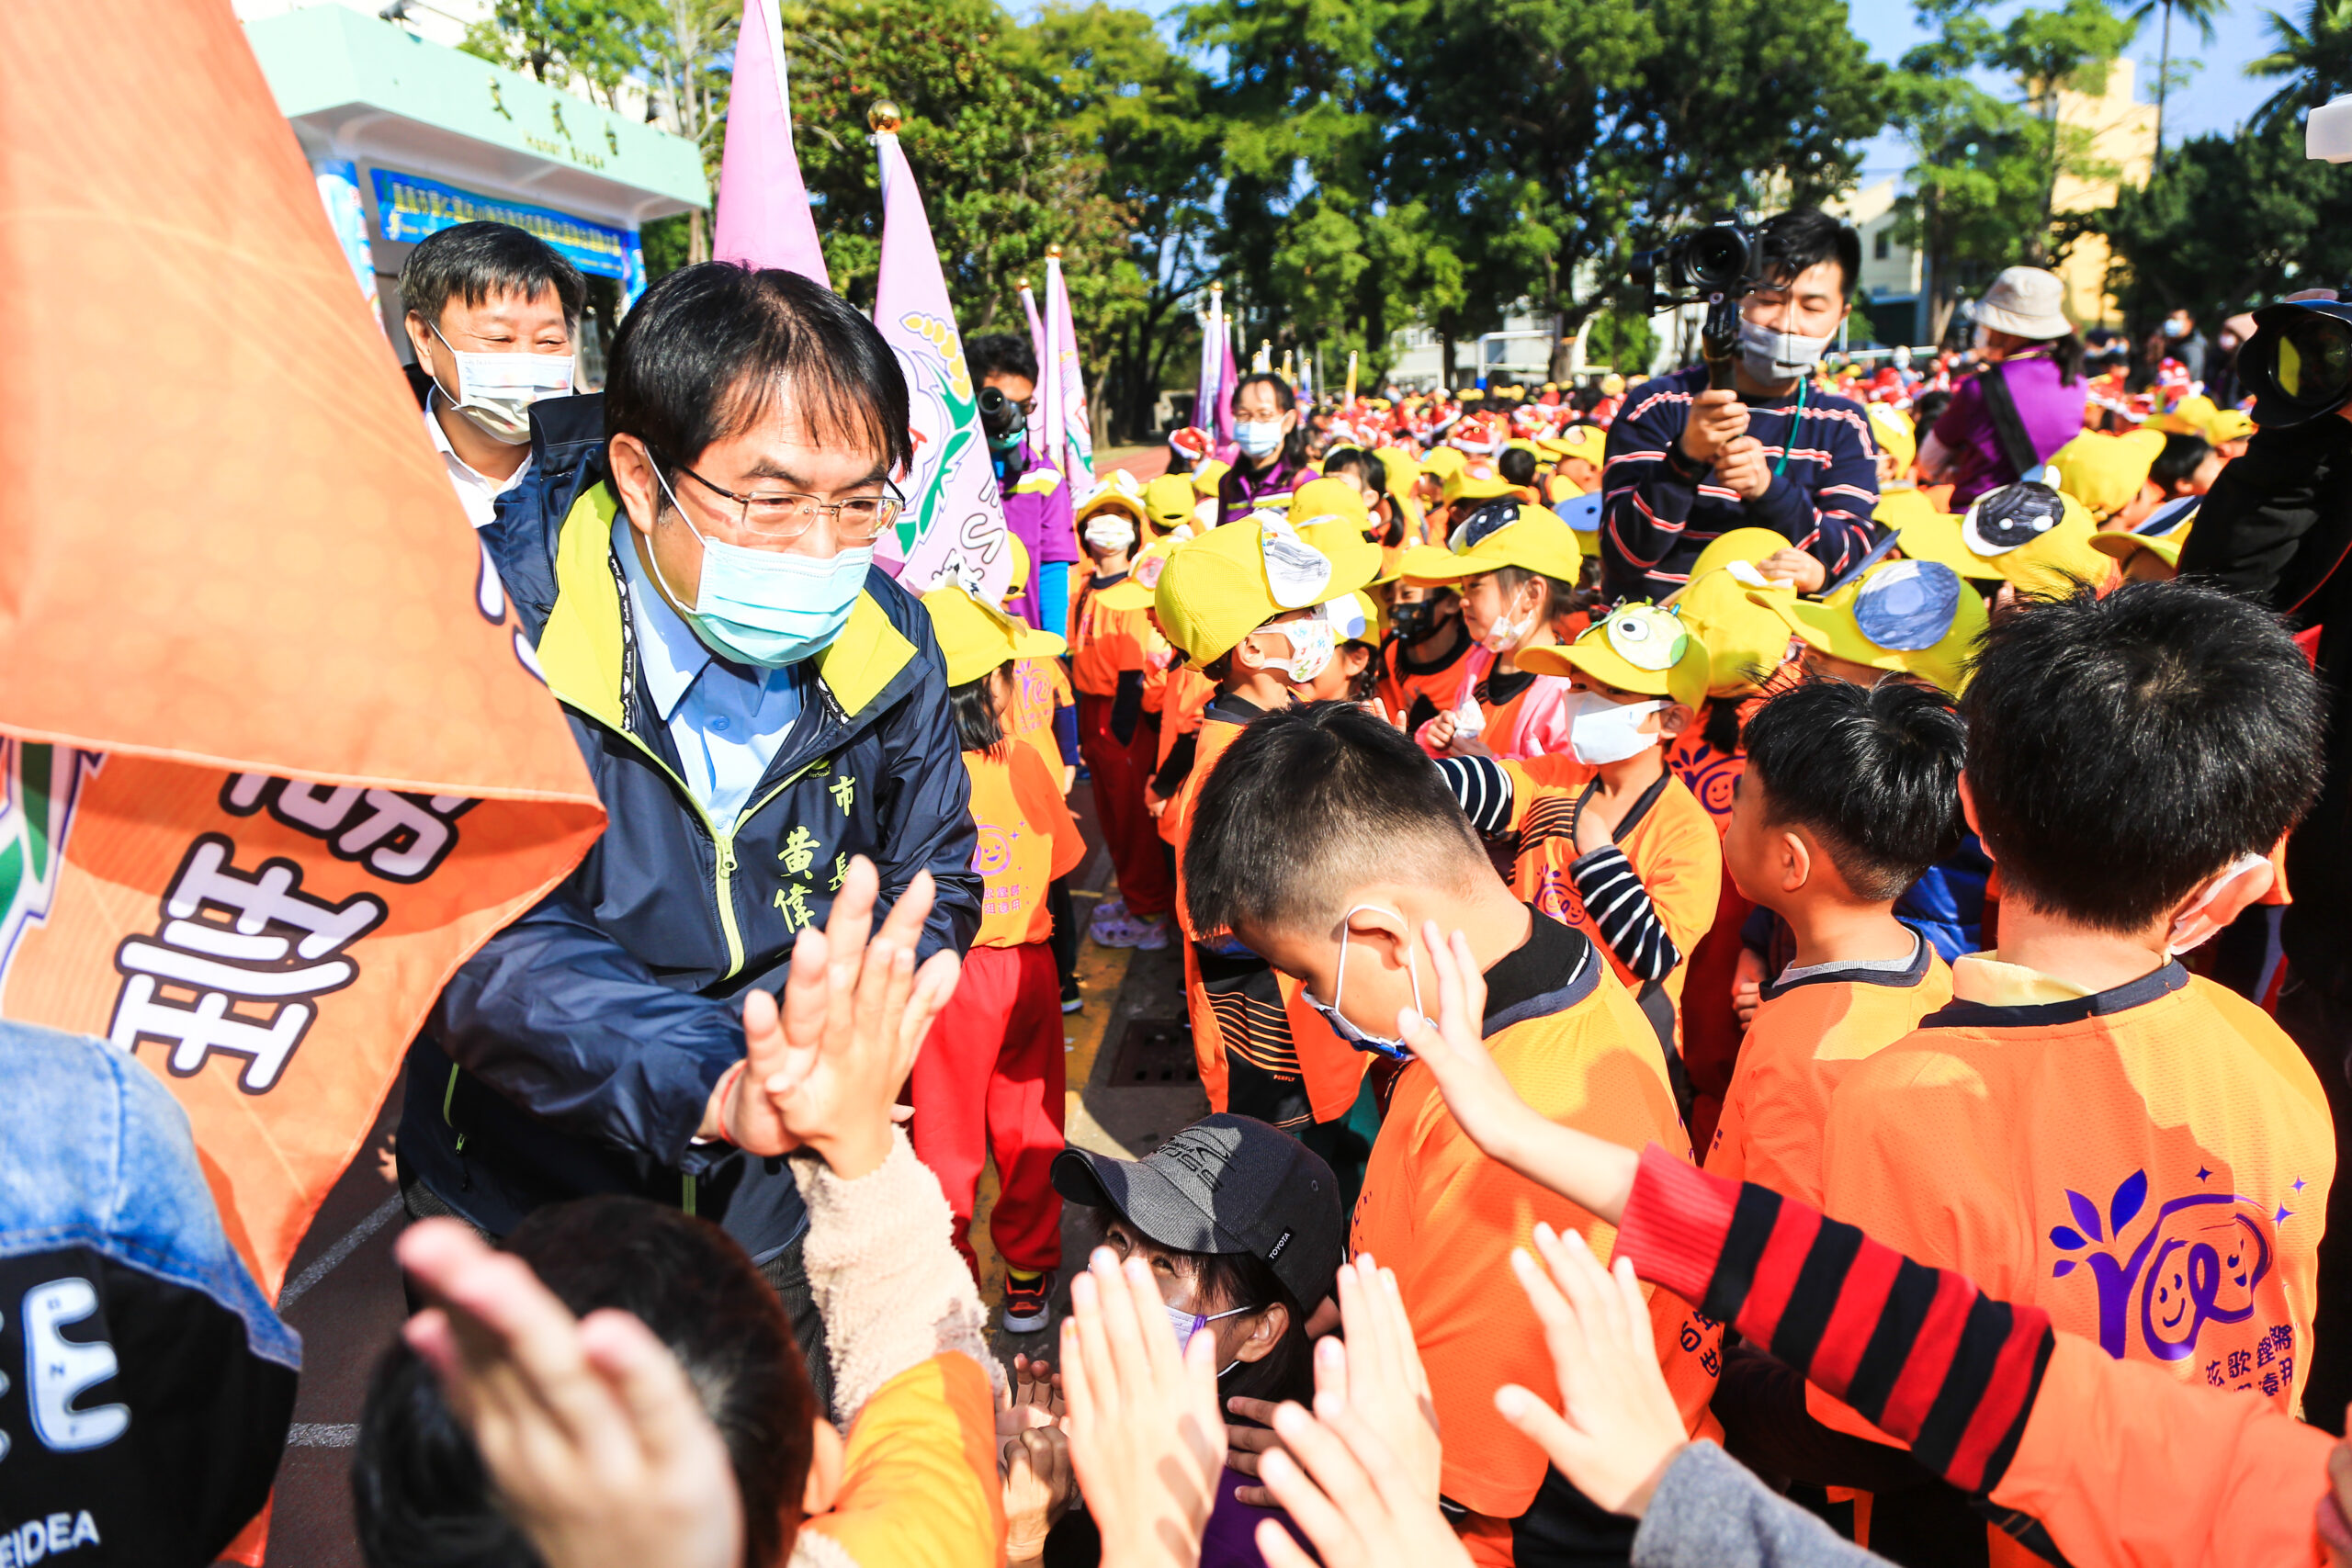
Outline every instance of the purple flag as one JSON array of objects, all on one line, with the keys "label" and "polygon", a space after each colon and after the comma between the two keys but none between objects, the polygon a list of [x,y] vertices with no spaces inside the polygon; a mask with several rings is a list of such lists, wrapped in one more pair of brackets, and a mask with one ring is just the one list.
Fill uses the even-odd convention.
[{"label": "purple flag", "polygon": [[830,280],[793,143],[787,79],[779,14],[773,0],[746,0],[737,45],[717,205],[713,255],[718,259],[793,271],[830,287]]},{"label": "purple flag", "polygon": [[890,120],[875,136],[885,209],[874,321],[899,360],[907,380],[915,454],[913,468],[899,479],[909,505],[891,534],[877,541],[877,557],[910,591],[921,592],[948,581],[959,581],[989,603],[1001,603],[1012,570],[1000,492],[978,414],[978,389],[968,368],[924,208]]}]

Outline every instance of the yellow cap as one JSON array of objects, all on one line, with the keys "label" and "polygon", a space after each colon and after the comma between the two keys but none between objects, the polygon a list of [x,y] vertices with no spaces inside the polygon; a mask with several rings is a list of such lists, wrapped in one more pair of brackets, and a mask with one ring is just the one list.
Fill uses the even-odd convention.
[{"label": "yellow cap", "polygon": [[1780,551],[1792,547],[1790,539],[1774,531],[1758,527],[1734,528],[1710,541],[1690,567],[1687,580],[1692,581],[1735,561],[1755,564]]},{"label": "yellow cap", "polygon": [[1360,534],[1372,525],[1369,509],[1359,491],[1348,483],[1336,479],[1316,479],[1299,486],[1291,498],[1286,517],[1293,527],[1303,529],[1312,525],[1340,522],[1352,525]]},{"label": "yellow cap", "polygon": [[2199,433],[2220,411],[2213,400],[2200,392],[2181,399],[2168,412],[2180,423],[2179,428],[2184,431]]},{"label": "yellow cap", "polygon": [[1406,551],[1392,577],[1440,582],[1458,581],[1507,566],[1528,570],[1573,586],[1577,581],[1583,554],[1574,529],[1548,508],[1521,503],[1514,519],[1474,538],[1462,538],[1460,550],[1419,544]]},{"label": "yellow cap", "polygon": [[1460,449],[1450,446],[1440,446],[1430,450],[1422,459],[1420,466],[1424,471],[1442,477],[1464,467],[1468,461],[1468,455]]},{"label": "yellow cap", "polygon": [[1162,475],[1143,487],[1143,504],[1146,519],[1158,533],[1166,534],[1191,524],[1199,497],[1189,478],[1182,475]]},{"label": "yellow cap", "polygon": [[1006,594],[1008,598],[1023,593],[1028,585],[1032,570],[1032,563],[1027,548],[1018,536],[1008,530],[1004,536],[1009,547],[1011,562]]},{"label": "yellow cap", "polygon": [[978,681],[1011,659],[1058,656],[1066,646],[1062,637],[1033,628],[977,599],[959,585],[936,589],[922,596],[945,660],[949,685],[958,686]]},{"label": "yellow cap", "polygon": [[1544,455],[1539,451],[1537,443],[1533,440],[1522,437],[1513,437],[1505,442],[1505,448],[1514,448],[1525,451],[1532,456],[1540,457]]},{"label": "yellow cap", "polygon": [[1211,459],[1193,470],[1192,479],[1195,491],[1205,498],[1216,495],[1220,480],[1229,469],[1229,465],[1220,460]]},{"label": "yellow cap", "polygon": [[1566,675],[1576,673],[1619,690],[1660,696],[1695,709],[1708,695],[1711,658],[1706,643],[1673,612],[1647,604],[1620,605],[1570,643],[1521,649],[1512,656],[1518,667],[1535,673]]},{"label": "yellow cap", "polygon": [[1757,585],[1764,581],[1747,562],[1694,574],[1674,599],[1674,609],[1688,628],[1702,638],[1709,651],[1709,695],[1722,697],[1747,695],[1784,662],[1792,633],[1787,620],[1761,600],[1767,595],[1793,601],[1793,587]]},{"label": "yellow cap", "polygon": [[2256,427],[2251,417],[2242,410],[2232,408],[2220,410],[2207,422],[2203,433],[2208,441],[2216,446],[2231,441],[2244,439],[2251,435]]},{"label": "yellow cap", "polygon": [[[1171,645],[1183,652],[1191,667],[1199,670],[1227,652],[1252,630],[1290,611],[1316,606],[1363,586],[1369,576],[1343,576],[1332,558],[1306,542],[1278,514],[1262,512],[1215,529],[1171,555],[1159,576],[1154,601],[1159,626]],[[1379,549],[1370,546],[1371,561],[1376,570]]]},{"label": "yellow cap", "polygon": [[1571,426],[1554,436],[1538,440],[1535,444],[1541,452],[1555,458],[1579,457],[1598,465],[1604,459],[1607,431],[1594,423]]},{"label": "yellow cap", "polygon": [[1895,457],[1900,471],[1907,473],[1917,457],[1917,433],[1913,422],[1902,412],[1884,403],[1870,403],[1867,409],[1871,435],[1881,448]]},{"label": "yellow cap", "polygon": [[1517,488],[1502,478],[1489,459],[1475,458],[1447,473],[1443,484],[1443,497],[1449,502],[1486,500],[1515,493]]},{"label": "yellow cap", "polygon": [[2136,551],[2145,550],[2177,571],[2179,555],[2188,537],[2201,505],[2202,497],[2184,497],[2165,503],[2129,532],[2100,532],[2092,538],[2092,547],[2122,564]]},{"label": "yellow cap", "polygon": [[1600,384],[1600,389],[1604,396],[1618,396],[1624,392],[1626,386],[1624,377],[1613,371],[1603,376]]},{"label": "yellow cap", "polygon": [[1379,576],[1384,552],[1379,543],[1365,536],[1364,525],[1345,516],[1325,518],[1296,526],[1300,538],[1332,560],[1335,580],[1350,584],[1351,589],[1370,583]]},{"label": "yellow cap", "polygon": [[1074,511],[1074,523],[1082,525],[1092,514],[1108,510],[1120,511],[1140,526],[1146,515],[1143,490],[1132,474],[1123,469],[1112,469],[1102,477],[1078,502]]},{"label": "yellow cap", "polygon": [[1407,493],[1423,472],[1422,465],[1405,450],[1393,445],[1375,447],[1373,454],[1382,464],[1388,491],[1393,495]]},{"label": "yellow cap", "polygon": [[2007,580],[2022,592],[2044,596],[2071,594],[2077,581],[2102,583],[2113,569],[2107,558],[2090,546],[2098,531],[2083,503],[2074,496],[2034,482],[2023,481],[1980,495],[1962,518],[1933,514],[1899,528],[1900,544],[1906,557],[1947,565],[1965,578]]},{"label": "yellow cap", "polygon": [[1810,647],[1842,660],[1877,670],[1908,671],[1956,696],[1966,682],[1969,662],[1988,619],[1984,599],[1955,570],[1933,560],[1881,561],[1824,601],[1807,601],[1776,591],[1750,590],[1751,600],[1780,616]]},{"label": "yellow cap", "polygon": [[2154,462],[2162,453],[2166,440],[2162,431],[2140,429],[2117,435],[2087,431],[2071,440],[2051,457],[2049,467],[2056,470],[2054,487],[2080,502],[2096,522],[2123,509],[2138,498]]}]

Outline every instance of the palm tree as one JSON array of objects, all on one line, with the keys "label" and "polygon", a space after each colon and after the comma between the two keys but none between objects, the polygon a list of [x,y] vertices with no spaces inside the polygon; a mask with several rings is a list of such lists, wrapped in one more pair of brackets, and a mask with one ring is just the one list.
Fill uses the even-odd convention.
[{"label": "palm tree", "polygon": [[2161,164],[2164,149],[2165,111],[2169,85],[2170,35],[2175,14],[2198,29],[2205,46],[2210,48],[2216,42],[2215,18],[2227,7],[2228,0],[2142,0],[2129,14],[2129,20],[2140,24],[2160,10],[2163,17],[2157,91],[2154,163]]},{"label": "palm tree", "polygon": [[2266,132],[2293,122],[2304,109],[2324,105],[2333,96],[2352,89],[2352,0],[2307,0],[2300,26],[2276,11],[2270,12],[2266,25],[2275,47],[2272,52],[2248,62],[2245,73],[2257,78],[2286,79],[2286,83],[2256,110],[2254,124]]}]

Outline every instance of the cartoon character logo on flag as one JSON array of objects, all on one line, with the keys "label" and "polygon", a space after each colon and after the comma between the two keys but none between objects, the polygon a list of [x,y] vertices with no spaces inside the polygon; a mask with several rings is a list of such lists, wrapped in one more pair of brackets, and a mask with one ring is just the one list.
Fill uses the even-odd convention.
[{"label": "cartoon character logo on flag", "polygon": [[921,592],[945,582],[980,582],[982,598],[1000,603],[1009,582],[1012,564],[999,490],[978,418],[978,390],[966,360],[924,209],[896,134],[900,119],[897,107],[884,101],[869,113],[879,164],[885,216],[874,321],[899,360],[908,383],[915,464],[899,481],[908,503],[891,536],[877,542],[877,556],[910,590]]}]

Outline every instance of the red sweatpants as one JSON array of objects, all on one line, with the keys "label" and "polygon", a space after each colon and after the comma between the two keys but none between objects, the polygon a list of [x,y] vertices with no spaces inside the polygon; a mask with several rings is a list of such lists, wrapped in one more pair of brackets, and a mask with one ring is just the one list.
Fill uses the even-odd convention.
[{"label": "red sweatpants", "polygon": [[1098,817],[1114,864],[1118,887],[1130,913],[1139,919],[1155,919],[1172,910],[1174,889],[1166,851],[1144,803],[1144,788],[1157,768],[1157,729],[1140,720],[1131,739],[1123,745],[1111,731],[1112,697],[1080,693],[1077,694],[1080,753],[1091,773]]},{"label": "red sweatpants", "polygon": [[996,1250],[1010,1267],[1030,1273],[1059,1267],[1061,1201],[1048,1179],[1051,1161],[1064,1148],[1065,1067],[1057,973],[1049,944],[1040,942],[1011,947],[974,946],[966,958],[956,990],[917,1056],[910,1082],[914,1115],[909,1131],[916,1156],[936,1174],[953,1215],[953,1240],[978,1279],[978,1263],[968,1235],[983,1159],[993,1155],[1001,1182],[989,1229]]}]

